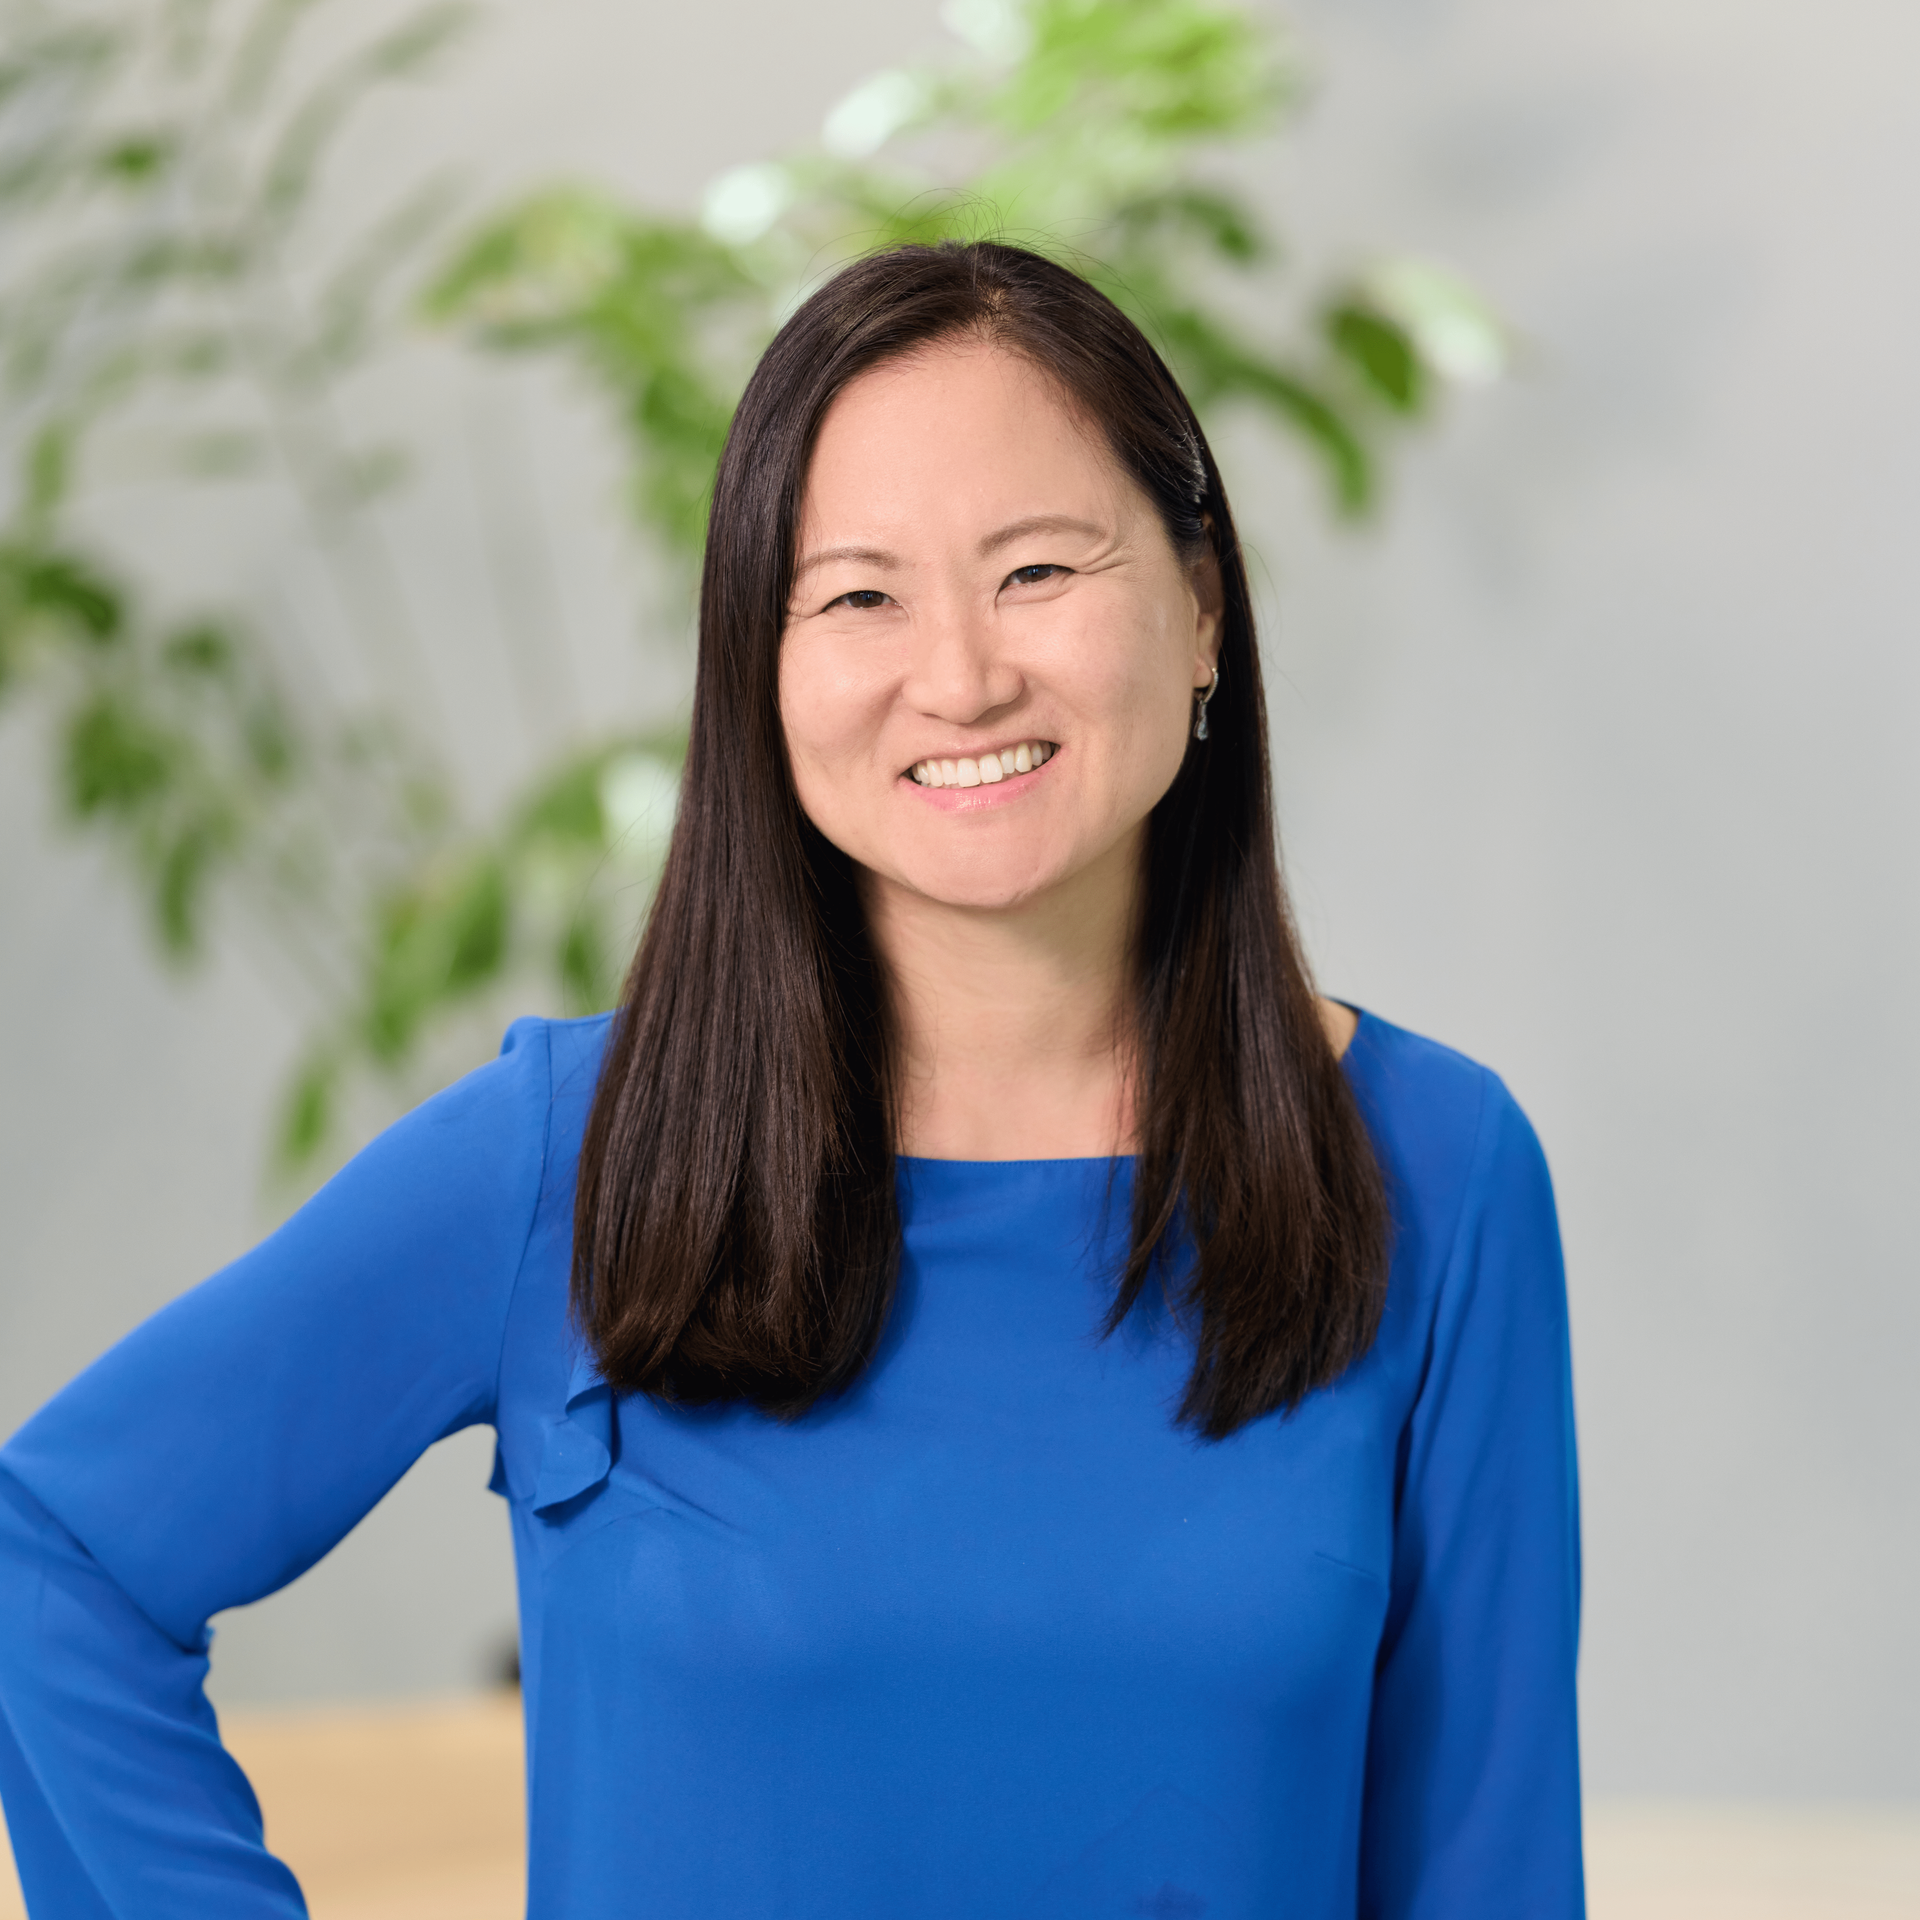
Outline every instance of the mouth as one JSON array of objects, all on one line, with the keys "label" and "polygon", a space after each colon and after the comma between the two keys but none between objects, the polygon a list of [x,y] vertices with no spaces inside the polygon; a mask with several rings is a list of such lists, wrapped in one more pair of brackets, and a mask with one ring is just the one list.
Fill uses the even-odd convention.
[{"label": "mouth", "polygon": [[1036,770],[1057,752],[1056,742],[1029,741],[974,757],[936,758],[923,760],[904,770],[904,776],[922,787],[968,788],[993,785]]}]

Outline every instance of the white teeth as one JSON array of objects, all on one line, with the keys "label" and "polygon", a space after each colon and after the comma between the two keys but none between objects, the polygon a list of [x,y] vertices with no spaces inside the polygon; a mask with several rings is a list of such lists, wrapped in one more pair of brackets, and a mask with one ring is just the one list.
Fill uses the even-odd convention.
[{"label": "white teeth", "polygon": [[975,758],[929,759],[915,763],[907,772],[917,784],[932,788],[992,785],[1019,774],[1026,774],[1045,764],[1057,749],[1048,742],[1032,741]]}]

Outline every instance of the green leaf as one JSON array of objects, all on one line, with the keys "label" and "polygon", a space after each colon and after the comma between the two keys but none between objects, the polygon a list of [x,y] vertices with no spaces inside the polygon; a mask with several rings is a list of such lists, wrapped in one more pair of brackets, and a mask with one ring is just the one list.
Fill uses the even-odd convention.
[{"label": "green leaf", "polygon": [[618,1000],[618,978],[608,954],[609,941],[597,915],[590,906],[583,906],[566,924],[555,955],[555,971],[561,987],[563,1004],[571,1018],[604,1012]]},{"label": "green leaf", "polygon": [[201,622],[178,631],[164,642],[161,649],[161,658],[165,667],[175,673],[190,678],[232,680],[237,666],[235,643],[231,633],[211,622]]},{"label": "green leaf", "polygon": [[72,458],[72,430],[69,422],[58,421],[42,426],[32,440],[25,465],[26,484],[25,517],[30,524],[46,525],[65,499],[70,487]]},{"label": "green leaf", "polygon": [[736,395],[765,332],[764,293],[727,247],[686,223],[627,214],[600,197],[562,190],[527,201],[471,238],[429,290],[426,310],[437,319],[461,321],[497,347],[565,346],[581,355],[601,383],[619,397],[640,458],[635,497],[643,518],[686,555],[697,554],[702,543],[708,494]]},{"label": "green leaf", "polygon": [[160,846],[153,891],[156,920],[163,947],[172,957],[186,959],[199,951],[206,895],[219,859],[231,850],[237,836],[234,820],[223,812],[209,811],[189,818]]},{"label": "green leaf", "polygon": [[1248,366],[1244,371],[1239,390],[1294,426],[1320,458],[1337,508],[1352,517],[1364,514],[1372,504],[1375,496],[1375,460],[1357,431],[1333,402],[1306,380],[1276,367]]},{"label": "green leaf", "polygon": [[392,1067],[406,1056],[426,1023],[498,977],[506,954],[511,908],[506,876],[497,857],[484,849],[459,866],[389,896],[383,907],[368,1001],[361,1026],[366,1044],[375,1060]]},{"label": "green leaf", "polygon": [[152,135],[123,137],[100,153],[98,164],[103,175],[123,185],[143,185],[156,176],[173,156],[173,142],[164,135]]},{"label": "green leaf", "polygon": [[277,701],[256,699],[249,706],[240,732],[247,766],[270,788],[286,788],[300,765],[298,745],[290,718]]},{"label": "green leaf", "polygon": [[524,842],[548,840],[598,851],[605,845],[605,831],[598,786],[607,753],[597,752],[567,763],[524,803],[515,839]]},{"label": "green leaf", "polygon": [[1378,262],[1360,278],[1353,300],[1397,327],[1410,342],[1423,368],[1450,382],[1466,386],[1484,385],[1502,377],[1511,362],[1514,344],[1504,323],[1483,295],[1459,274],[1430,260],[1405,257]]},{"label": "green leaf", "polygon": [[1033,132],[1082,115],[1096,102],[1147,139],[1182,143],[1241,134],[1264,122],[1286,97],[1286,84],[1269,39],[1243,10],[1194,0],[1037,0],[1028,7],[1029,53],[988,111],[1015,132]]},{"label": "green leaf", "polygon": [[1162,333],[1174,369],[1197,409],[1204,411],[1237,401],[1252,402],[1295,431],[1321,462],[1336,508],[1355,517],[1371,506],[1375,490],[1374,461],[1359,429],[1325,387],[1309,375],[1254,352],[1210,316],[1192,307],[1171,306],[1141,317],[1151,330]]},{"label": "green leaf", "polygon": [[532,197],[490,220],[462,244],[422,296],[427,318],[468,324],[499,345],[544,338],[573,322],[612,285],[621,268],[631,217],[607,197],[578,189],[557,188]]},{"label": "green leaf", "polygon": [[638,763],[647,763],[654,777],[670,786],[684,764],[687,748],[686,729],[672,726],[576,754],[548,772],[521,805],[505,839],[508,847],[516,851],[543,843],[597,853],[607,850],[613,826],[607,817],[606,796],[609,777],[622,775]]},{"label": "green leaf", "polygon": [[1350,301],[1334,305],[1324,316],[1323,327],[1330,346],[1357,375],[1368,392],[1394,412],[1410,416],[1421,412],[1427,398],[1426,372],[1413,340],[1397,322],[1364,305]]},{"label": "green leaf", "polygon": [[176,785],[181,762],[180,744],[120,695],[103,691],[81,706],[68,721],[63,764],[66,803],[75,817],[84,820],[99,814],[129,816]]},{"label": "green leaf", "polygon": [[342,1065],[338,1050],[325,1047],[314,1049],[302,1063],[284,1097],[276,1139],[276,1159],[283,1174],[295,1172],[310,1162],[332,1133]]},{"label": "green leaf", "polygon": [[126,614],[119,589],[97,570],[71,554],[51,553],[28,557],[17,574],[14,589],[24,610],[50,621],[97,645],[107,645],[120,638]]},{"label": "green leaf", "polygon": [[1139,249],[1160,249],[1186,241],[1199,241],[1213,255],[1238,267],[1252,267],[1273,258],[1274,245],[1255,212],[1238,196],[1216,188],[1176,187],[1132,200],[1118,207],[1113,220],[1116,249],[1123,253]]}]

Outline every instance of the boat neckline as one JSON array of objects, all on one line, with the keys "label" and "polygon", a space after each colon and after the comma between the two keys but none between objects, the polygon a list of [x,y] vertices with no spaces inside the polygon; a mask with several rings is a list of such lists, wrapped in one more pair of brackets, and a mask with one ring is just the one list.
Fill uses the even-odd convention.
[{"label": "boat neckline", "polygon": [[[1137,1156],[1127,1153],[1104,1156],[1065,1156],[1002,1159],[956,1158],[899,1154],[895,1156],[896,1165],[909,1168],[964,1169],[998,1168],[1011,1170],[1045,1168],[1085,1168],[1130,1166]],[[1352,1059],[1364,1034],[1377,1022],[1376,1017],[1363,1008],[1343,1001],[1336,1001],[1356,1015],[1357,1025],[1339,1059],[1344,1069]]]}]

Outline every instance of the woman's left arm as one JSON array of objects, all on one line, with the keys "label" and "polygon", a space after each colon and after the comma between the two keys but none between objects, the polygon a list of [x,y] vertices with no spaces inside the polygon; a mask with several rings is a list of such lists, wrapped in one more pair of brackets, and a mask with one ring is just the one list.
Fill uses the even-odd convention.
[{"label": "woman's left arm", "polygon": [[1564,1274],[1550,1178],[1534,1132],[1503,1086],[1488,1074],[1475,1151],[1437,1307],[1422,1386],[1404,1437],[1396,1516],[1393,1589],[1376,1677],[1363,1822],[1360,1914],[1368,1920],[1578,1920],[1584,1911],[1575,1684],[1580,1568],[1571,1378]]}]

